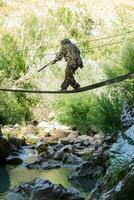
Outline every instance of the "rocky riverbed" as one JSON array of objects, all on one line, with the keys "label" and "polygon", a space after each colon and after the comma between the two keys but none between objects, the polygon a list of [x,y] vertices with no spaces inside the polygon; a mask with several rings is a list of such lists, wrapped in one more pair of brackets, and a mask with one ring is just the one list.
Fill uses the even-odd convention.
[{"label": "rocky riverbed", "polygon": [[[86,198],[90,190],[90,186],[87,180],[82,180],[73,182],[68,179],[68,177],[72,171],[77,166],[85,161],[86,161],[86,156],[90,154],[96,146],[100,143],[101,139],[99,135],[95,137],[91,137],[86,135],[80,136],[79,137],[78,132],[72,130],[68,127],[50,124],[47,122],[42,122],[35,126],[30,124],[23,128],[18,125],[12,126],[8,126],[2,127],[1,132],[3,132],[3,137],[1,134],[0,142],[1,154],[3,162],[0,170],[6,172],[8,179],[7,190],[3,189],[2,193],[2,197],[6,193],[10,186],[14,186],[23,181],[31,181],[38,177],[47,179],[54,184],[61,184],[67,188],[78,188],[81,192],[81,198]],[[8,148],[4,148],[5,144],[2,143],[6,142]],[[70,197],[75,199],[77,195]],[[17,178],[14,176],[16,174]]]},{"label": "rocky riverbed", "polygon": [[[34,123],[34,125],[27,125],[23,130],[18,124],[13,127],[3,127],[1,130],[4,136],[0,135],[0,151],[1,165],[24,166],[26,171],[34,170],[44,172],[49,171],[50,175],[53,170],[60,170],[67,169],[69,170],[67,175],[69,183],[76,188],[81,190],[82,187],[88,188],[88,194],[91,193],[88,198],[75,189],[69,189],[57,184],[62,184],[60,180],[65,175],[61,173],[59,177],[59,182],[53,182],[52,178],[45,176],[44,179],[37,178],[41,176],[33,177],[34,180],[28,180],[32,182],[24,182],[28,179],[25,180],[17,186],[10,190],[6,196],[6,200],[14,199],[19,200],[34,199],[51,200],[62,199],[66,200],[79,199],[102,200],[110,200],[123,199],[125,198],[130,200],[134,198],[133,187],[134,178],[133,174],[134,144],[134,107],[125,106],[121,119],[123,125],[124,131],[117,131],[102,138],[98,133],[93,136],[81,135],[76,131],[71,130],[69,127],[63,126],[56,124],[51,124],[47,122]],[[29,163],[24,159],[25,155],[23,151],[27,150],[34,152],[34,156]],[[11,135],[15,135],[14,139]]]}]

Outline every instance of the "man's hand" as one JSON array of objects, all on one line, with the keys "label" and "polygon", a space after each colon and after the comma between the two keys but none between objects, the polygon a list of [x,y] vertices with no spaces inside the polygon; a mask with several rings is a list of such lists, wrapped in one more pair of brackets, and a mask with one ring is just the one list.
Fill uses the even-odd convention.
[{"label": "man's hand", "polygon": [[84,66],[82,65],[84,64],[80,65],[81,70]]},{"label": "man's hand", "polygon": [[51,65],[55,64],[57,61],[58,60],[53,60],[51,63]]}]

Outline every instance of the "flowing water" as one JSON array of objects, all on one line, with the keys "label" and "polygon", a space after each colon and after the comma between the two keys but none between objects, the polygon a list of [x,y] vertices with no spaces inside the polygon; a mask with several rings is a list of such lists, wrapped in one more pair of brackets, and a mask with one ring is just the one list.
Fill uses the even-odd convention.
[{"label": "flowing water", "polygon": [[[87,183],[85,182],[87,181],[75,184],[77,183],[71,183],[68,179],[68,175],[70,174],[71,170],[70,168],[66,167],[67,168],[63,168],[48,170],[41,170],[29,169],[25,168],[24,164],[23,164],[16,167],[12,166],[0,167],[0,200],[4,200],[4,196],[11,186],[12,188],[22,182],[28,181],[32,181],[34,179],[38,177],[50,180],[53,183],[58,184],[62,184],[65,188],[74,187],[80,190],[85,198],[86,199],[89,194],[90,188],[89,188]],[[26,162],[32,162],[36,160],[37,159],[37,155],[35,154],[34,150],[26,148],[24,149],[22,149],[22,154],[21,152],[20,157]]]}]

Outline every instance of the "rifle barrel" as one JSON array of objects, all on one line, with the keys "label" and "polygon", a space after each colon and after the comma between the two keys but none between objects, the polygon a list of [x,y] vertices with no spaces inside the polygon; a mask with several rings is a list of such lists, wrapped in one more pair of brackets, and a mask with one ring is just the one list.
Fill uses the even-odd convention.
[{"label": "rifle barrel", "polygon": [[39,72],[43,70],[45,68],[53,63],[53,61],[50,62],[40,69],[37,71]]},{"label": "rifle barrel", "polygon": [[44,68],[48,66],[49,65],[45,65],[45,66],[38,70],[38,72],[42,71]]}]

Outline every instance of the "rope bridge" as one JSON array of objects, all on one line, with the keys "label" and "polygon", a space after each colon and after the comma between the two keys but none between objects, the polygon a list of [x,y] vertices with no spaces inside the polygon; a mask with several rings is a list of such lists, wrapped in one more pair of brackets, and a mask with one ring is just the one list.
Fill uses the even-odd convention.
[{"label": "rope bridge", "polygon": [[76,90],[59,91],[45,91],[35,90],[21,89],[17,88],[17,89],[0,88],[0,91],[7,92],[15,92],[28,93],[32,93],[47,94],[63,94],[74,93],[78,93],[87,91],[102,87],[108,85],[110,85],[116,83],[132,78],[134,78],[134,72],[133,72],[123,75],[110,79],[97,83],[83,87],[80,88]]}]

